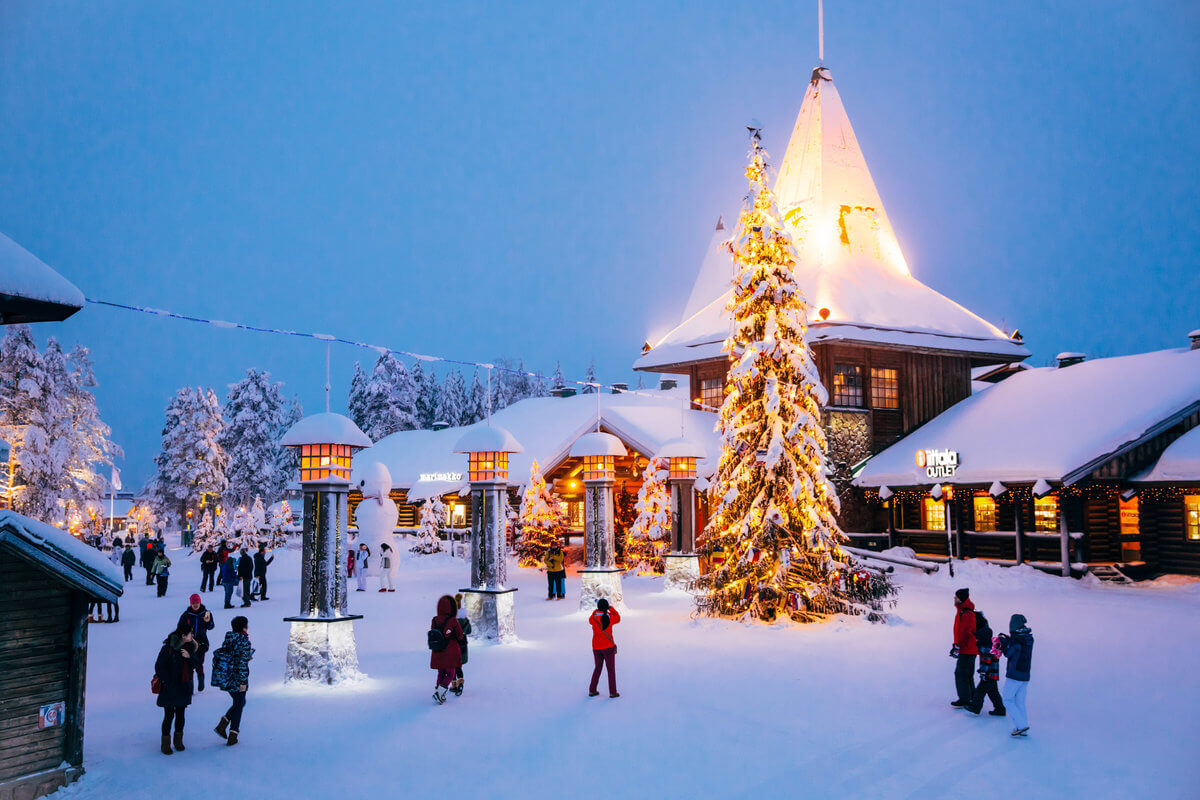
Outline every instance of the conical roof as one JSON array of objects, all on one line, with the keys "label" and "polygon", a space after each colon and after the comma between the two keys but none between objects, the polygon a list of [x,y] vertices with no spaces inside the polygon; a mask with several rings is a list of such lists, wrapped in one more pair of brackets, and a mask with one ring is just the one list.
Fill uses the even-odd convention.
[{"label": "conical roof", "polygon": [[731,254],[725,245],[732,233],[726,229],[722,217],[718,219],[714,233],[707,248],[695,283],[683,314],[683,319],[687,319],[701,310],[728,289],[734,275],[734,266]]},{"label": "conical roof", "polygon": [[[781,212],[794,233],[799,257],[795,278],[808,297],[811,313],[809,341],[843,341],[919,348],[970,354],[978,365],[1024,359],[1030,352],[998,328],[912,277],[828,68],[814,69],[778,174],[775,190]],[[634,365],[637,369],[679,368],[683,365],[718,358],[730,324],[728,305],[733,267],[726,254],[724,264],[716,258],[711,244],[680,324],[654,344]]]}]

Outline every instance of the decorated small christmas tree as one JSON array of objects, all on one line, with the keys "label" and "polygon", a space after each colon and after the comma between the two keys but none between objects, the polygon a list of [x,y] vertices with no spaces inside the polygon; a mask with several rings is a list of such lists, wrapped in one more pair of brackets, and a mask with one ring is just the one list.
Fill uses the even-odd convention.
[{"label": "decorated small christmas tree", "polygon": [[423,505],[420,514],[419,528],[417,533],[418,541],[410,550],[415,553],[430,554],[444,551],[439,531],[445,519],[445,509],[440,497],[429,497]]},{"label": "decorated small christmas tree", "polygon": [[536,459],[532,464],[529,484],[522,499],[518,516],[521,532],[515,548],[520,566],[533,567],[541,566],[547,552],[552,544],[562,543],[562,534],[566,524],[566,516],[555,493],[548,488],[542,475]]},{"label": "decorated small christmas tree", "polygon": [[737,269],[729,307],[734,321],[724,347],[731,361],[719,423],[722,445],[718,471],[709,493],[715,509],[706,529],[701,552],[713,567],[697,581],[697,608],[702,614],[772,621],[784,615],[801,622],[817,621],[838,613],[880,615],[884,603],[896,591],[883,573],[860,566],[839,545],[846,540],[836,521],[838,498],[826,475],[826,440],[821,425],[821,408],[828,400],[806,338],[809,304],[794,279],[795,251],[768,185],[766,154],[754,129],[750,164],[745,172],[751,186],[734,235],[728,245]]},{"label": "decorated small christmas tree", "polygon": [[627,568],[628,536],[637,515],[636,506],[636,496],[629,491],[626,484],[622,483],[614,497],[614,549],[616,565],[621,568]]},{"label": "decorated small christmas tree", "polygon": [[671,503],[667,482],[669,471],[662,459],[652,458],[643,473],[643,483],[638,495],[636,509],[638,513],[628,534],[626,565],[637,569],[638,573],[661,575],[665,572],[664,555],[670,542],[671,526]]},{"label": "decorated small christmas tree", "polygon": [[214,521],[214,527],[218,543],[223,540],[232,548],[238,547],[238,532],[235,526],[233,516],[229,511],[222,509],[218,509]]},{"label": "decorated small christmas tree", "polygon": [[194,532],[192,547],[192,552],[201,552],[211,545],[215,550],[219,543],[219,537],[214,527],[211,511],[206,507]]},{"label": "decorated small christmas tree", "polygon": [[290,504],[285,500],[279,503],[272,511],[270,515],[269,526],[270,535],[269,540],[271,549],[285,546],[293,520]]}]

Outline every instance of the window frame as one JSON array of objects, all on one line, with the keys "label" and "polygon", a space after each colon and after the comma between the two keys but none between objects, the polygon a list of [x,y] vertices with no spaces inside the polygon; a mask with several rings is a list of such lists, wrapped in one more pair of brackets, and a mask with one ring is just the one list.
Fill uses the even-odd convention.
[{"label": "window frame", "polygon": [[[837,408],[849,408],[862,409],[866,408],[867,391],[865,380],[866,368],[862,363],[841,362],[832,364],[830,406]],[[839,388],[838,379],[848,370],[854,370],[857,375],[857,387],[852,387],[845,384]],[[853,402],[854,394],[857,394],[857,402]],[[843,402],[848,398],[851,402]]]},{"label": "window frame", "polygon": [[[725,379],[719,375],[715,377],[699,377],[699,401],[702,406],[719,409],[723,405],[725,389]],[[710,383],[715,385],[705,386]]]},{"label": "window frame", "polygon": [[[869,393],[871,408],[881,410],[900,411],[900,368],[896,366],[870,366],[869,371]],[[891,404],[880,403],[880,399],[891,402]],[[891,373],[891,377],[882,375],[878,373]]]},{"label": "window frame", "polygon": [[[1033,498],[1033,527],[1035,533],[1059,533],[1059,522],[1061,509],[1057,495],[1049,494],[1040,498]],[[1045,506],[1053,503],[1053,523],[1052,527],[1043,527],[1043,519],[1048,515],[1044,510],[1039,516],[1039,503]]]},{"label": "window frame", "polygon": [[[972,500],[973,530],[977,532],[998,532],[998,505],[994,497],[986,493],[974,494]],[[981,516],[980,505],[988,505],[988,513],[983,517],[990,517],[989,527],[985,527],[980,524]]]},{"label": "window frame", "polygon": [[1182,495],[1183,513],[1183,531],[1185,541],[1193,543],[1200,544],[1200,493],[1196,494],[1186,494]]},{"label": "window frame", "polygon": [[[945,532],[947,519],[945,502],[931,497],[925,497],[922,502],[921,513],[922,530]],[[930,521],[935,516],[940,518],[940,527],[930,526]],[[935,512],[931,513],[932,508],[938,509]]]}]

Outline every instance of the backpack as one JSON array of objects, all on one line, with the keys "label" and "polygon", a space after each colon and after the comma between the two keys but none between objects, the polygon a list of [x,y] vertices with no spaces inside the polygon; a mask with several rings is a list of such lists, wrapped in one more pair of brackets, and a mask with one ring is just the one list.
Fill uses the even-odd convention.
[{"label": "backpack", "polygon": [[211,673],[209,681],[210,685],[221,690],[228,690],[227,683],[229,679],[229,661],[228,652],[223,644],[213,652],[211,667]]},{"label": "backpack", "polygon": [[429,649],[434,652],[441,652],[447,647],[448,641],[443,631],[440,629],[431,628],[427,633],[427,644]]}]

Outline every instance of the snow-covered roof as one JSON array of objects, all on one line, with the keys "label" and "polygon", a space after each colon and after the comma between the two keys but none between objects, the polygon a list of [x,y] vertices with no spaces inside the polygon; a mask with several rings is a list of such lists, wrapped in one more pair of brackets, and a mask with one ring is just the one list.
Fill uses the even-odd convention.
[{"label": "snow-covered roof", "polygon": [[569,453],[573,457],[624,457],[628,452],[621,440],[612,434],[601,432],[592,432],[580,436],[571,447]]},{"label": "snow-covered roof", "polygon": [[0,322],[30,322],[65,319],[83,306],[86,299],[79,289],[7,236],[0,232]]},{"label": "snow-covered roof", "polygon": [[8,545],[75,588],[106,601],[115,602],[123,592],[123,581],[121,569],[98,550],[80,541],[65,531],[8,510],[0,511],[0,544]]},{"label": "snow-covered roof", "polygon": [[[795,234],[798,252],[796,279],[810,303],[810,342],[838,341],[968,353],[982,360],[1021,360],[1030,352],[992,324],[912,277],[827,68],[814,71],[774,186],[780,209]],[[635,369],[662,369],[719,357],[731,320],[728,310],[733,264],[710,246],[682,320],[635,363]]]},{"label": "snow-covered roof", "polygon": [[[537,460],[544,472],[553,469],[569,456],[570,448],[578,438],[596,429],[598,400],[601,426],[618,437],[628,447],[647,457],[655,453],[668,441],[682,435],[700,444],[708,454],[720,453],[719,436],[714,432],[717,414],[689,408],[686,388],[615,394],[584,394],[567,397],[527,398],[492,414],[492,424],[508,430],[523,446],[525,451],[509,456],[509,481],[513,486],[527,483],[532,460]],[[434,492],[451,493],[466,486],[467,456],[454,450],[467,430],[487,425],[479,422],[474,426],[448,428],[440,431],[420,430],[397,432],[356,455],[355,464],[379,461],[389,467],[394,487],[408,489],[410,498],[414,490],[424,496]],[[713,455],[697,464],[698,476],[714,473],[718,459]],[[461,474],[459,481],[450,478]]]},{"label": "snow-covered roof", "polygon": [[1111,459],[1164,430],[1200,408],[1200,350],[1172,349],[1141,354],[1090,360],[1066,368],[1042,367],[1020,372],[984,391],[966,398],[868,460],[861,466],[855,483],[864,486],[895,486],[927,485],[935,482],[915,462],[917,450],[952,450],[959,454],[955,475],[943,482],[967,484],[1050,481],[1074,483]]},{"label": "snow-covered roof", "polygon": [[679,437],[668,441],[654,454],[655,457],[664,458],[706,458],[708,454],[703,447],[697,442]]},{"label": "snow-covered roof", "polygon": [[494,452],[517,453],[522,452],[523,448],[516,438],[507,430],[501,427],[484,423],[467,429],[456,445],[455,452],[461,453],[482,452]]},{"label": "snow-covered roof", "polygon": [[1200,427],[1195,427],[1169,445],[1163,452],[1153,466],[1131,479],[1136,482],[1200,482]]},{"label": "snow-covered roof", "polygon": [[297,422],[282,435],[281,444],[288,446],[298,446],[308,444],[338,444],[364,448],[372,446],[371,440],[358,427],[353,421],[343,415],[331,412],[324,412],[305,417]]}]

